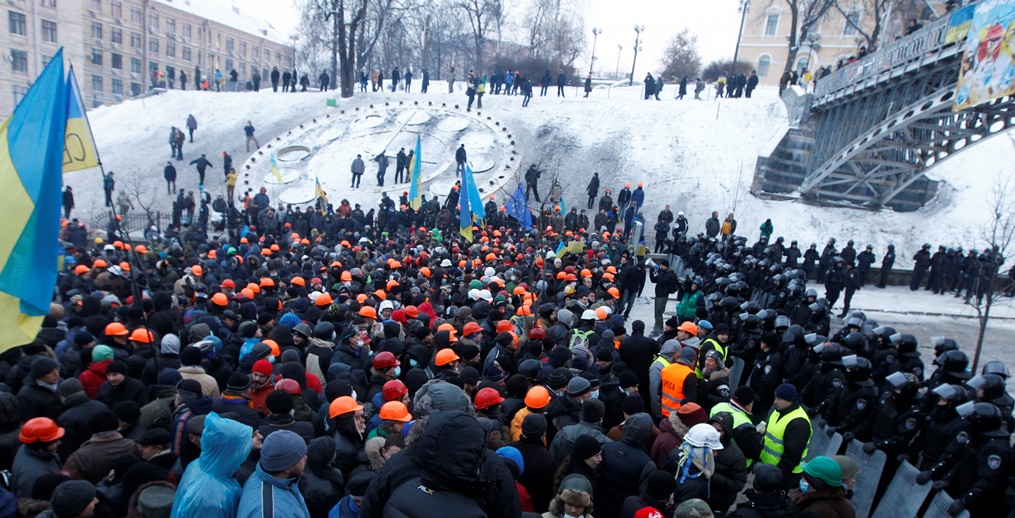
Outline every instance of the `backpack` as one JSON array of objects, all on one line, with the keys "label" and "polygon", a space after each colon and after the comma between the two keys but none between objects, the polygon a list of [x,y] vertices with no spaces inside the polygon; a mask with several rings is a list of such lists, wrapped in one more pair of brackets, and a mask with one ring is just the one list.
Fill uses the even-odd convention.
[{"label": "backpack", "polygon": [[588,350],[588,337],[595,332],[591,330],[584,331],[576,329],[573,331],[568,343],[568,348],[572,349],[576,346],[581,346]]}]

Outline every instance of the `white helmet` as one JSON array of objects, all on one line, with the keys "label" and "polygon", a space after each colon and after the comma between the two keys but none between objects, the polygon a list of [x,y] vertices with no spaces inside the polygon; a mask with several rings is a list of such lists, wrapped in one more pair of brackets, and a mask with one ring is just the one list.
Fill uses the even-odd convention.
[{"label": "white helmet", "polygon": [[711,424],[703,423],[692,426],[684,436],[684,442],[691,446],[700,448],[707,447],[713,451],[723,449],[723,445],[720,441],[720,434]]},{"label": "white helmet", "polygon": [[585,309],[581,316],[581,320],[593,320],[593,321],[598,319],[597,315],[595,311],[590,309]]},{"label": "white helmet", "polygon": [[384,311],[382,310],[389,309],[394,310],[394,306],[393,302],[388,300],[385,300],[380,303],[379,307],[379,311]]}]

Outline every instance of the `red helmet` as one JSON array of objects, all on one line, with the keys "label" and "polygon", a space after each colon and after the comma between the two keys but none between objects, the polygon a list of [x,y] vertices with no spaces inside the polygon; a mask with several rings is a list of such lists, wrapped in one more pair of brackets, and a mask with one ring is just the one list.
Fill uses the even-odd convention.
[{"label": "red helmet", "polygon": [[529,339],[536,340],[541,340],[546,337],[546,332],[543,328],[537,327],[529,330]]},{"label": "red helmet", "polygon": [[385,402],[397,400],[404,396],[409,392],[406,386],[401,380],[390,380],[385,383],[382,388],[382,396]]},{"label": "red helmet", "polygon": [[39,417],[28,420],[22,427],[19,433],[19,439],[22,443],[29,444],[43,442],[50,442],[55,441],[63,437],[65,432],[64,428],[59,427],[51,418]]},{"label": "red helmet", "polygon": [[398,366],[400,365],[400,363],[391,352],[383,351],[376,355],[373,360],[373,369],[382,370]]},{"label": "red helmet", "polygon": [[496,404],[502,403],[504,399],[496,389],[489,387],[484,388],[479,390],[475,396],[474,405],[477,410],[482,410]]},{"label": "red helmet", "polygon": [[301,395],[302,391],[298,382],[292,379],[285,378],[278,381],[275,386],[275,390],[280,390],[288,393],[291,395]]}]

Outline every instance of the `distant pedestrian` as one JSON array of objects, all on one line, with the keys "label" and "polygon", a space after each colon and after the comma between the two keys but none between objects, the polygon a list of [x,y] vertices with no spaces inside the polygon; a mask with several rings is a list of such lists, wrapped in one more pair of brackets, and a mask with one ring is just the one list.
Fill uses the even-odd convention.
[{"label": "distant pedestrian", "polygon": [[558,75],[557,82],[557,97],[565,97],[564,88],[567,83],[567,76],[562,72]]},{"label": "distant pedestrian", "polygon": [[270,80],[272,84],[273,92],[278,92],[278,86],[280,77],[280,73],[277,68],[278,67],[273,67],[273,68],[270,74]]},{"label": "distant pedestrian", "polygon": [[404,173],[407,165],[407,156],[405,152],[405,148],[401,148],[396,156],[396,172],[394,178],[394,183],[402,183],[408,179],[404,177]]},{"label": "distant pedestrian", "polygon": [[319,77],[319,91],[327,92],[328,91],[330,79],[327,71],[323,71]]},{"label": "distant pedestrian", "polygon": [[259,92],[260,84],[262,79],[259,70],[255,69],[252,77],[253,91],[255,92]]},{"label": "distant pedestrian", "polygon": [[384,151],[383,151],[375,157],[374,160],[378,164],[378,168],[376,176],[378,182],[378,186],[383,187],[387,168],[389,164],[389,161]]},{"label": "distant pedestrian", "polygon": [[213,166],[209,160],[207,160],[206,155],[202,153],[201,157],[190,162],[190,165],[195,165],[197,170],[199,174],[199,185],[203,186],[205,175],[206,169]]},{"label": "distant pedestrian", "polygon": [[430,75],[428,69],[424,68],[422,72],[422,82],[421,89],[422,87],[421,93],[427,93],[430,80]]},{"label": "distant pedestrian", "polygon": [[350,188],[358,188],[360,185],[361,178],[365,171],[365,164],[362,159],[362,155],[358,154],[356,158],[352,163],[351,167],[352,177]]},{"label": "distant pedestrian", "polygon": [[447,82],[448,82],[449,94],[453,93],[454,91],[455,71],[455,67],[452,66],[450,70]]},{"label": "distant pedestrian", "polygon": [[174,194],[176,191],[176,182],[177,172],[175,168],[172,163],[167,161],[167,163],[164,169],[164,178],[167,184],[167,194]]},{"label": "distant pedestrian", "polygon": [[72,190],[71,186],[67,186],[64,192],[63,191],[62,203],[64,210],[64,219],[70,219],[71,210],[74,208],[74,199]]},{"label": "distant pedestrian", "polygon": [[[591,74],[589,74],[585,81],[584,88],[585,95],[583,97],[588,98],[592,90],[592,78]],[[591,208],[591,205],[588,207]]]},{"label": "distant pedestrian", "polygon": [[[245,133],[246,139],[246,151],[250,152],[249,151],[249,145],[252,140],[255,144],[255,150],[261,147],[258,141],[255,136],[255,129],[252,124],[252,122],[248,119],[247,125],[243,128]],[[228,169],[225,170],[228,172]]]},{"label": "distant pedestrian", "polygon": [[103,188],[105,196],[105,207],[112,207],[112,194],[114,190],[115,186],[114,174],[111,170],[103,179]]},{"label": "distant pedestrian", "polygon": [[193,143],[193,133],[198,127],[196,119],[191,113],[187,120],[186,125],[189,131],[189,139],[190,143]]},{"label": "distant pedestrian", "polygon": [[228,172],[232,169],[233,161],[232,157],[228,153],[224,151],[222,152],[223,164],[223,170],[224,176],[228,174]]},{"label": "distant pedestrian", "polygon": [[464,144],[461,144],[459,148],[456,151],[455,157],[457,166],[456,167],[456,175],[462,174],[465,170],[467,159],[467,155]]}]

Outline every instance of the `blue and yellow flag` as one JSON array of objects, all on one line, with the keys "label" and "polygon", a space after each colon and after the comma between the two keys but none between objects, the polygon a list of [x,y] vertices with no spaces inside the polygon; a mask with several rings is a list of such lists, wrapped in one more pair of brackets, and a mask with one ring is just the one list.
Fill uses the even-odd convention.
[{"label": "blue and yellow flag", "polygon": [[284,183],[279,169],[277,163],[276,158],[276,154],[272,153],[270,160],[271,171],[277,180],[280,185]]},{"label": "blue and yellow flag", "polygon": [[315,176],[315,196],[319,199],[323,200],[322,208],[326,208],[329,203],[326,192],[321,185],[319,181],[319,178]]},{"label": "blue and yellow flag", "polygon": [[98,154],[87,118],[83,101],[72,67],[66,81],[68,97],[67,102],[67,112],[62,172],[67,173],[99,166]]},{"label": "blue and yellow flag", "polygon": [[462,174],[463,184],[463,195],[468,197],[473,218],[477,223],[482,221],[486,216],[485,210],[473,176],[473,172],[469,166],[466,166],[465,170]]},{"label": "blue and yellow flag", "polygon": [[61,49],[52,59],[7,120],[0,127],[0,192],[4,192],[4,203],[0,205],[0,351],[31,342],[36,336],[50,305],[58,274],[61,188],[68,109],[68,94]]},{"label": "blue and yellow flag", "polygon": [[421,172],[421,138],[418,134],[415,148],[413,162],[409,165],[411,182],[409,196],[410,207],[414,210],[419,210],[422,205]]},{"label": "blue and yellow flag", "polygon": [[525,190],[522,183],[519,183],[516,190],[506,204],[506,213],[517,220],[524,230],[531,230],[533,227],[533,222],[529,206],[525,194]]},{"label": "blue and yellow flag", "polygon": [[[461,192],[459,197],[460,209],[460,234],[471,243],[473,240],[473,231],[472,214],[470,208],[470,202],[469,197],[466,192]],[[465,191],[465,182],[463,174],[463,186],[461,191]]]}]

